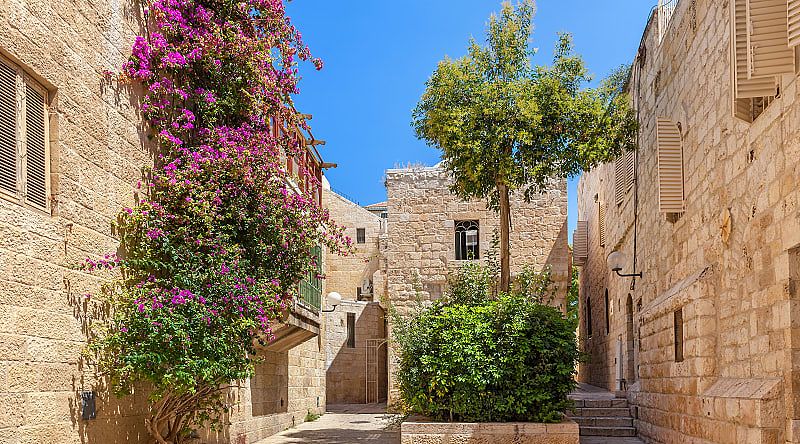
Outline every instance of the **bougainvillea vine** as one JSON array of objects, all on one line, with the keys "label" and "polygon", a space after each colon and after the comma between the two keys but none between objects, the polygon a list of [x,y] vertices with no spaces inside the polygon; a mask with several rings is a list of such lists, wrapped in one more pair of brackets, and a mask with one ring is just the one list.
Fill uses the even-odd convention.
[{"label": "bougainvillea vine", "polygon": [[[148,168],[138,186],[140,198],[135,206],[122,209],[117,221],[121,242],[121,254],[87,260],[83,267],[87,271],[119,270],[121,278],[106,297],[113,316],[89,346],[118,393],[127,393],[142,383],[152,388],[146,425],[156,443],[183,443],[196,427],[215,426],[226,410],[226,386],[253,375],[259,345],[271,340],[274,321],[282,316],[296,294],[298,281],[314,269],[313,247],[322,246],[337,254],[349,252],[350,242],[312,195],[321,185],[309,170],[287,172],[285,159],[306,150],[299,131],[309,130],[302,116],[293,109],[291,96],[298,93],[298,62],[310,61],[320,68],[286,15],[282,0],[144,0],[143,13],[148,31],[135,39],[130,57],[117,80],[141,87],[140,110],[157,150],[153,168]],[[306,183],[302,193],[292,183]]]}]

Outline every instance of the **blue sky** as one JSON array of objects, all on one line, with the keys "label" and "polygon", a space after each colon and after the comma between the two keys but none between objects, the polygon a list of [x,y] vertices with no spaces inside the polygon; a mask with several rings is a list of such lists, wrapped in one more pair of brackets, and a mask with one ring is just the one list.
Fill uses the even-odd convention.
[{"label": "blue sky", "polygon": [[[456,58],[464,55],[470,36],[483,41],[485,25],[490,14],[500,8],[500,0],[413,0],[397,1],[375,0],[293,0],[286,9],[314,55],[324,60],[325,68],[317,73],[310,64],[301,67],[301,93],[296,99],[298,110],[313,115],[312,126],[315,137],[328,143],[319,149],[324,159],[340,165],[326,173],[334,189],[363,205],[385,200],[383,177],[386,169],[410,163],[436,164],[440,153],[416,139],[410,124],[412,111],[438,61],[447,56]],[[570,32],[574,36],[576,51],[583,56],[589,69],[597,79],[604,77],[616,67],[633,59],[649,14],[656,1],[619,0],[598,2],[586,0],[540,0],[538,4],[532,46],[540,49],[533,63],[549,64],[558,32]],[[577,177],[569,180],[569,233],[573,231],[577,217],[576,191]]]}]

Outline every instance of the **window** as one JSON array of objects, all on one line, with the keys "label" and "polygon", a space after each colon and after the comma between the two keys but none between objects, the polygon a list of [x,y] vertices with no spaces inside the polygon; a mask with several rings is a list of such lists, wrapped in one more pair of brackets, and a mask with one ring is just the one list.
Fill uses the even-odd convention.
[{"label": "window", "polygon": [[684,192],[684,181],[682,137],[680,126],[667,118],[659,117],[657,121],[657,158],[658,162],[657,169],[658,177],[659,211],[663,213],[682,213],[685,207]]},{"label": "window", "polygon": [[455,221],[455,260],[475,260],[479,259],[479,221],[471,220],[473,221]]},{"label": "window", "polygon": [[586,302],[586,323],[587,335],[590,339],[592,336],[592,316],[591,301],[589,297],[587,295]]},{"label": "window", "polygon": [[365,228],[357,228],[357,236],[356,236],[358,245],[359,244],[365,244],[366,240]]},{"label": "window", "polygon": [[605,247],[606,243],[606,205],[602,203],[599,205],[598,216],[599,240],[601,247]]},{"label": "window", "polygon": [[576,229],[573,234],[573,263],[577,266],[584,266],[588,256],[588,222],[579,220],[577,223]]},{"label": "window", "polygon": [[0,194],[10,200],[44,210],[49,209],[49,160],[47,102],[47,92],[18,67],[0,57]]},{"label": "window", "polygon": [[733,60],[731,68],[733,80],[733,112],[736,117],[752,123],[773,100],[778,93],[777,85],[781,74],[790,74],[795,72],[795,48],[800,42],[800,1],[794,0],[733,0],[731,10],[733,27],[731,40]]},{"label": "window", "polygon": [[634,151],[629,151],[619,157],[615,161],[615,200],[617,205],[621,205],[623,202],[626,195],[632,188],[634,177]]},{"label": "window", "polygon": [[355,313],[347,313],[347,340],[346,344],[347,348],[355,348]]},{"label": "window", "polygon": [[674,311],[674,322],[673,326],[674,330],[674,340],[675,362],[682,362],[684,359],[684,350],[683,323],[682,308]]},{"label": "window", "polygon": [[605,331],[607,336],[610,332],[610,303],[609,298],[608,291],[606,288],[605,293]]}]

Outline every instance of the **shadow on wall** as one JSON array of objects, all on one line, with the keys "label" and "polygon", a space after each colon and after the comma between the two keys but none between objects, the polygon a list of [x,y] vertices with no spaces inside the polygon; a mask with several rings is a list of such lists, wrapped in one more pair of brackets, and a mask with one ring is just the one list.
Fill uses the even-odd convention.
[{"label": "shadow on wall", "polygon": [[[544,265],[551,267],[551,278],[558,287],[558,304],[564,305],[568,285],[570,284],[571,278],[570,262],[568,242],[568,221],[565,219],[560,229],[558,234],[551,245]],[[564,270],[560,270],[562,266]]]},{"label": "shadow on wall", "polygon": [[281,352],[263,351],[264,361],[255,366],[255,374],[250,383],[252,413],[254,417],[288,412],[288,389],[289,385],[288,374],[288,351]]},{"label": "shadow on wall", "polygon": [[[370,401],[384,402],[387,398],[388,375],[385,312],[377,302],[364,305],[344,304],[340,307],[342,311],[330,319],[336,324],[330,326],[326,332],[328,336],[328,351],[336,354],[326,372],[326,398],[328,404],[363,404],[367,402],[367,385],[369,376],[369,393]],[[355,314],[355,347],[347,347],[347,311]],[[378,347],[368,350],[366,341],[372,339],[382,344]],[[370,357],[371,366],[367,366],[368,352],[373,353]]]}]

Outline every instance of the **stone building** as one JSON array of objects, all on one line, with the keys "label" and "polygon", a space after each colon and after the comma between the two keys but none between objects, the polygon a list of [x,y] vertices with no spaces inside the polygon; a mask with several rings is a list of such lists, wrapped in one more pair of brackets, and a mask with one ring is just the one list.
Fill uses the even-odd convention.
[{"label": "stone building", "polygon": [[[118,242],[110,224],[120,209],[134,203],[135,184],[141,177],[141,166],[152,165],[152,152],[136,106],[136,92],[104,80],[102,70],[119,68],[127,59],[136,34],[141,32],[142,22],[131,2],[92,2],[81,0],[38,2],[0,0],[0,443],[131,443],[147,441],[142,414],[145,408],[145,391],[119,401],[107,391],[106,381],[97,379],[81,359],[92,306],[82,295],[97,292],[101,280],[72,268],[85,258],[116,250]],[[267,359],[231,398],[240,401],[232,413],[230,427],[215,438],[220,442],[249,443],[304,420],[307,412],[322,412],[325,405],[325,355],[319,333],[323,319],[312,302],[295,308],[278,331],[278,340],[264,352]],[[92,413],[87,398],[96,395],[96,419],[82,419],[83,413]]]},{"label": "stone building", "polygon": [[639,435],[651,443],[800,443],[800,338],[800,92],[797,87],[797,1],[684,0],[662,3],[649,20],[632,67],[629,87],[640,124],[638,150],[582,176],[579,185],[579,220],[575,238],[575,263],[580,265],[580,343],[590,359],[580,368],[580,380],[625,394],[632,405]]},{"label": "stone building", "polygon": [[[388,223],[383,269],[385,269],[387,303],[401,313],[413,308],[419,301],[439,298],[445,290],[448,272],[469,260],[478,260],[485,263],[492,249],[492,240],[500,218],[480,200],[466,202],[452,194],[449,187],[452,178],[441,166],[392,169],[386,172]],[[528,264],[538,271],[549,268],[554,283],[558,289],[554,304],[563,307],[570,278],[569,251],[567,233],[567,203],[566,180],[554,182],[553,187],[527,203],[518,195],[512,197],[511,264],[512,276]]]},{"label": "stone building", "polygon": [[386,400],[386,357],[387,349],[385,312],[375,296],[374,285],[377,280],[379,287],[384,280],[379,265],[381,261],[380,239],[384,234],[383,218],[375,214],[331,190],[329,186],[323,188],[323,200],[333,219],[346,228],[345,232],[353,241],[355,252],[351,255],[328,261],[326,272],[326,292],[338,292],[344,299],[333,312],[325,313],[326,384],[328,404],[346,404],[373,403]]}]

